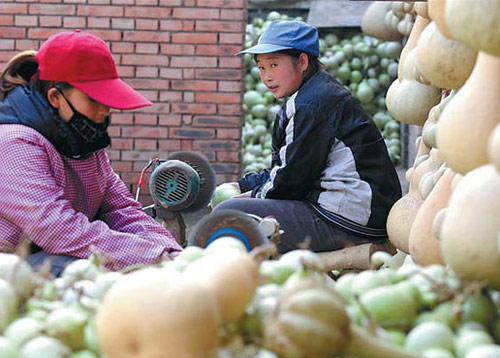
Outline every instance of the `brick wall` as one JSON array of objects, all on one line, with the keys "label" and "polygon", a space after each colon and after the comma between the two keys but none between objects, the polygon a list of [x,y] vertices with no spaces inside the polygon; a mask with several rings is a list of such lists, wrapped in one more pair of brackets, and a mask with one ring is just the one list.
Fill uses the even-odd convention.
[{"label": "brick wall", "polygon": [[[241,102],[243,87],[242,60],[232,55],[242,48],[246,19],[245,0],[0,0],[0,70],[13,55],[22,50],[35,49],[50,35],[63,29],[83,29],[98,36],[107,42],[114,56],[121,77],[153,102],[153,106],[146,109],[113,113],[110,131],[114,141],[109,153],[113,166],[134,194],[140,171],[152,157],[164,157],[173,151],[186,150],[202,153],[213,165],[219,182],[237,179],[238,174],[241,125]],[[150,201],[144,190],[141,199],[145,204]]]}]

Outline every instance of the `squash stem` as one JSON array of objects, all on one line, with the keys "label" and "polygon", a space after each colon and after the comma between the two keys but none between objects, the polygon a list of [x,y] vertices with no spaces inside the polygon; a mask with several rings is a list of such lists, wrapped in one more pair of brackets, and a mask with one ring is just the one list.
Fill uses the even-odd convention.
[{"label": "squash stem", "polygon": [[406,350],[389,342],[381,340],[353,324],[350,325],[351,338],[346,348],[343,352],[342,357],[351,358],[420,358],[422,357]]}]

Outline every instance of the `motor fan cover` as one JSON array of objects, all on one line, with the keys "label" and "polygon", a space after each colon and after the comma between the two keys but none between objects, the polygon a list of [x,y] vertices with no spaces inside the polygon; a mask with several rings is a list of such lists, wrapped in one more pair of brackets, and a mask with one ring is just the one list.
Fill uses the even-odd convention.
[{"label": "motor fan cover", "polygon": [[196,200],[199,194],[200,186],[200,178],[197,172],[189,165],[179,160],[169,160],[159,165],[153,172],[149,180],[150,192],[154,203],[170,211],[179,211],[191,206]]},{"label": "motor fan cover", "polygon": [[258,246],[269,244],[269,242],[259,227],[257,221],[242,211],[231,209],[222,209],[212,212],[211,214],[204,217],[194,226],[189,235],[188,241],[188,246],[198,246],[204,248],[208,246],[215,240],[222,237],[229,236],[237,239],[243,242],[249,251]]}]

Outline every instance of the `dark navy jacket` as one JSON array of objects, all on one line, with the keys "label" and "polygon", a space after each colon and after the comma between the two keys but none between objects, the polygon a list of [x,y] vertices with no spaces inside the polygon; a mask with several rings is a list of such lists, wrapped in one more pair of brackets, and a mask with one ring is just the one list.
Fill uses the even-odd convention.
[{"label": "dark navy jacket", "polygon": [[357,100],[353,98],[345,88],[326,72],[318,71],[306,80],[301,86],[286,102],[278,114],[274,124],[272,140],[273,154],[271,169],[258,173],[249,173],[239,181],[242,191],[253,190],[252,197],[308,201],[317,213],[325,218],[353,231],[376,237],[386,237],[386,220],[391,207],[401,196],[401,188],[397,174],[388,154],[387,148],[379,130]]}]

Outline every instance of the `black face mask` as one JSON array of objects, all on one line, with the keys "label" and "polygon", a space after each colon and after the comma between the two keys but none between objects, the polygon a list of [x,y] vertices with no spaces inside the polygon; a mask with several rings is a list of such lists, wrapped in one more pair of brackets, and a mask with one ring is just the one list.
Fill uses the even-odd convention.
[{"label": "black face mask", "polygon": [[58,135],[64,140],[66,145],[59,149],[61,153],[74,159],[83,159],[88,158],[93,152],[107,147],[111,144],[111,140],[108,134],[107,129],[110,123],[109,116],[106,116],[104,123],[96,123],[76,110],[59,88],[55,87],[66,101],[73,112],[73,114],[68,122],[59,121],[59,128]]}]

